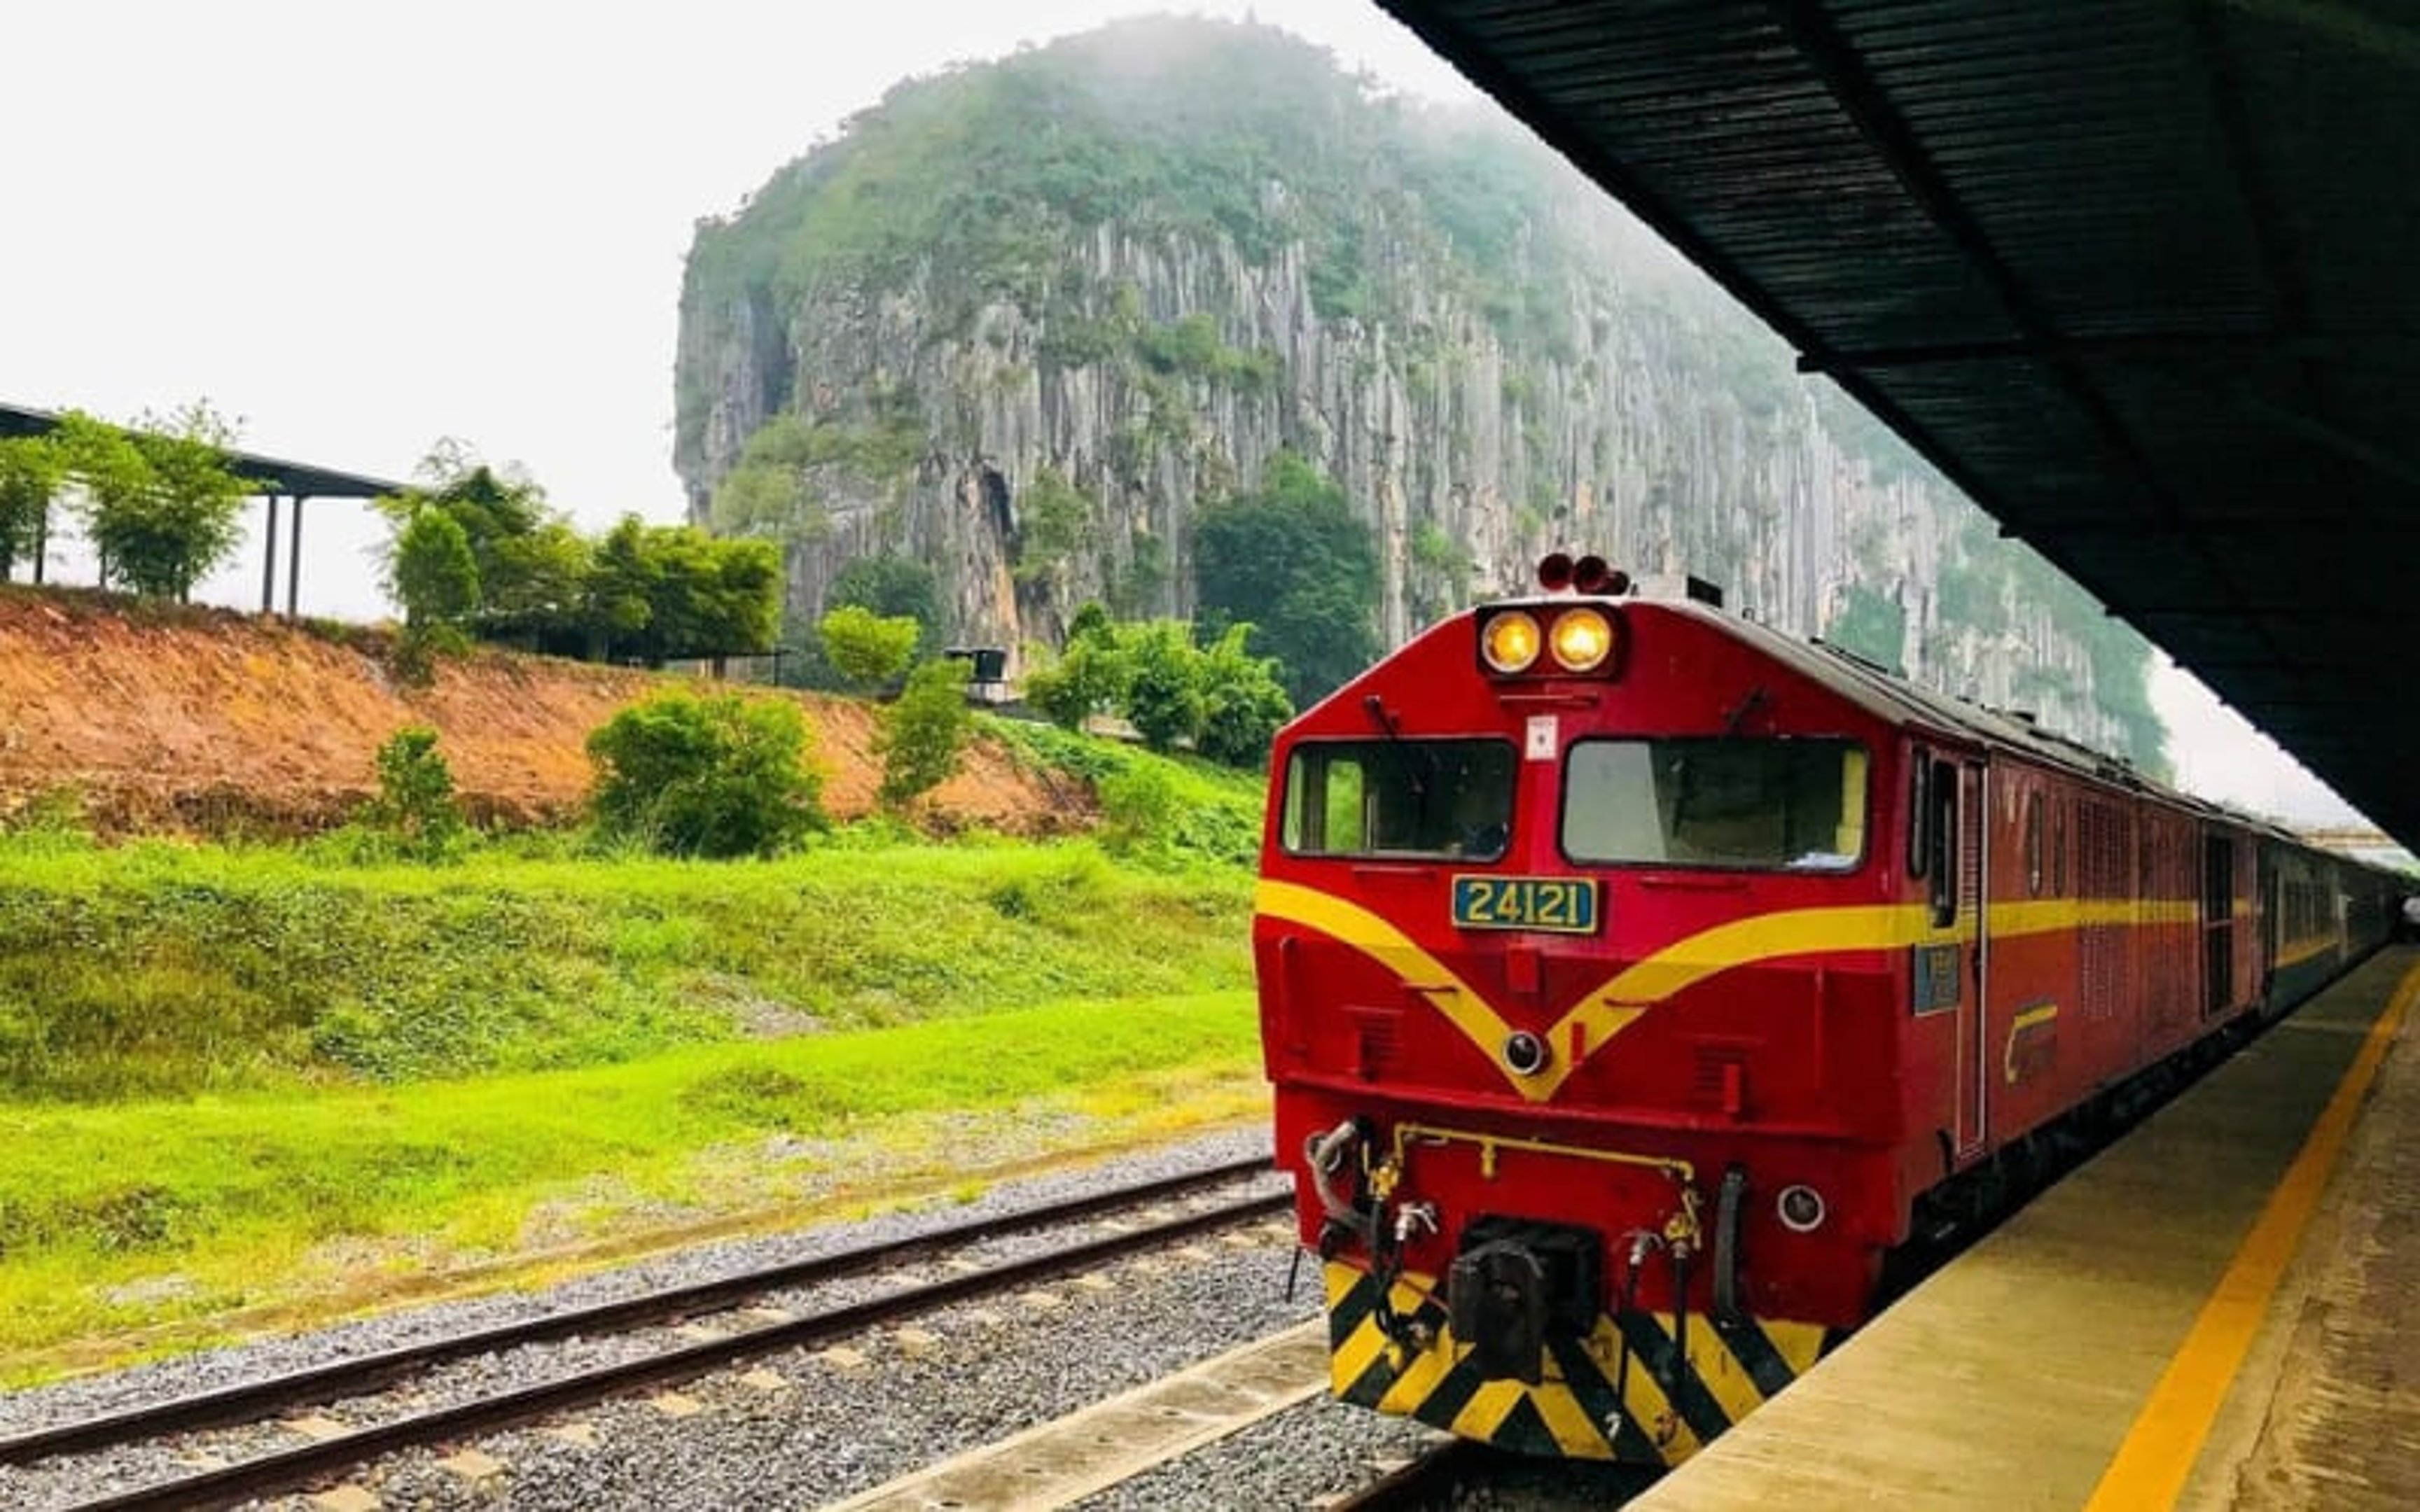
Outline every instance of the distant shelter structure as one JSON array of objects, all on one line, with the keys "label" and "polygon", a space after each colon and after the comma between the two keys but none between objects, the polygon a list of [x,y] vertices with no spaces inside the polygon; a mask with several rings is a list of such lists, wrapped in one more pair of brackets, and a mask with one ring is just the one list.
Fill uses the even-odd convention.
[{"label": "distant shelter structure", "polygon": [[[403,493],[409,486],[396,481],[232,449],[227,454],[231,471],[256,487],[253,496],[265,501],[261,612],[274,611],[280,499],[291,501],[286,614],[290,619],[298,617],[302,545],[302,503],[311,499],[369,500]],[[56,428],[62,417],[52,411],[0,403],[0,439],[45,435]],[[48,518],[44,518],[34,554],[34,582],[42,581]]]}]

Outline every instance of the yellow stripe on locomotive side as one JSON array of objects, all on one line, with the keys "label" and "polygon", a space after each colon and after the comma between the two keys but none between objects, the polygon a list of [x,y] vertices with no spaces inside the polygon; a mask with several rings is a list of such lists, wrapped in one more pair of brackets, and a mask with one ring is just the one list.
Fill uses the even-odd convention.
[{"label": "yellow stripe on locomotive side", "polygon": [[[1779,910],[1724,922],[1681,939],[1613,973],[1602,985],[1583,995],[1547,1031],[1556,1046],[1580,1043],[1579,1055],[1557,1055],[1541,1072],[1524,1076],[1503,1064],[1498,1051],[1512,1028],[1498,1007],[1387,918],[1331,893],[1293,883],[1263,879],[1254,897],[1259,917],[1306,926],[1359,950],[1390,970],[1448,1019],[1523,1098],[1537,1103],[1548,1100],[1583,1064],[1655,1005],[1704,980],[1745,964],[1792,956],[1896,949],[1925,943],[1972,939],[1976,916],[1964,910],[1949,929],[1935,929],[1923,903],[1857,905]],[[2167,926],[2198,922],[2199,904],[2191,900],[2032,900],[1991,905],[1987,931],[1998,939],[2067,932],[2088,926]]]}]

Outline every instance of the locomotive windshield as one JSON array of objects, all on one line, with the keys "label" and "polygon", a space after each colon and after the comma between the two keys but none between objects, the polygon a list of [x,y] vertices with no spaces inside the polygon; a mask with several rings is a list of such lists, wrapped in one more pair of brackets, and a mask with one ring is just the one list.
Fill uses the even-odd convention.
[{"label": "locomotive windshield", "polygon": [[1588,740],[1575,743],[1568,755],[1561,831],[1563,851],[1575,863],[1652,863],[1775,870],[1835,871],[1855,866],[1864,849],[1868,757],[1861,747],[1840,740],[1695,738],[1645,740]]},{"label": "locomotive windshield", "polygon": [[1281,842],[1291,854],[1342,856],[1409,856],[1493,859],[1502,855],[1508,842],[1516,761],[1512,744],[1498,739],[1389,739],[1304,743],[1294,749],[1287,770]]}]

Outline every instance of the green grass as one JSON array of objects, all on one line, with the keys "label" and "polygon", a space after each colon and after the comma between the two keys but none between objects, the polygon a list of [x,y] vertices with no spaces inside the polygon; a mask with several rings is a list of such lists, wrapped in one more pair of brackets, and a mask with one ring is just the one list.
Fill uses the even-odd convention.
[{"label": "green grass", "polygon": [[876,1201],[925,1190],[964,1199],[968,1165],[1036,1158],[1065,1139],[1099,1140],[1256,1115],[1261,1103],[1249,994],[1235,992],[1074,1003],[780,1041],[689,1047],[635,1064],[403,1087],[249,1093],[101,1106],[0,1106],[0,1130],[12,1157],[0,1170],[0,1384],[21,1383],[61,1367],[39,1352],[76,1339],[309,1300],[316,1311],[358,1305],[460,1263],[780,1204]]},{"label": "green grass", "polygon": [[908,1200],[963,1201],[1003,1170],[1098,1147],[1263,1117],[1247,942],[1256,780],[1050,733],[1021,748],[1039,769],[1091,784],[1094,767],[1143,795],[1105,844],[966,838],[939,845],[881,822],[848,827],[779,861],[683,862],[602,848],[576,833],[481,839],[443,865],[400,861],[377,833],[356,827],[298,845],[96,843],[77,829],[71,802],[34,806],[0,833],[0,1385],[566,1266],[684,1238]]},{"label": "green grass", "polygon": [[1161,869],[1120,864],[1088,842],[941,846],[880,839],[755,864],[526,857],[493,850],[449,867],[328,864],[293,851],[152,843],[105,850],[39,836],[0,838],[0,1098],[84,1100],[234,1090],[314,1079],[397,1081],[616,1062],[752,1031],[857,1027],[990,1012],[1078,998],[1232,990],[1248,984],[1249,876],[1235,868]]}]

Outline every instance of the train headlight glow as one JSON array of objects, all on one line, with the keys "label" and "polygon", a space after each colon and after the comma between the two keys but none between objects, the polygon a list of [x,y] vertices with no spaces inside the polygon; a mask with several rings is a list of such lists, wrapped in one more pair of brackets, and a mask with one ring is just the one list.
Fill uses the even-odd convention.
[{"label": "train headlight glow", "polygon": [[1490,670],[1501,673],[1516,673],[1528,670],[1538,658],[1544,642],[1538,620],[1527,612],[1512,609],[1489,619],[1481,633],[1481,656]]},{"label": "train headlight glow", "polygon": [[1580,608],[1564,611],[1554,621],[1550,640],[1554,660],[1567,671],[1587,672],[1602,665],[1612,653],[1614,631],[1607,616],[1594,609]]}]

